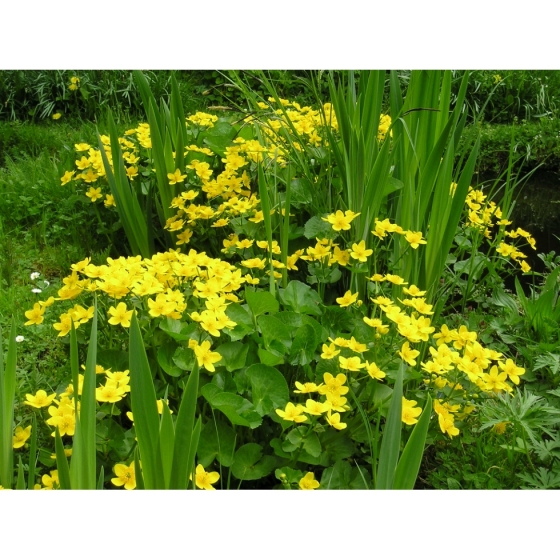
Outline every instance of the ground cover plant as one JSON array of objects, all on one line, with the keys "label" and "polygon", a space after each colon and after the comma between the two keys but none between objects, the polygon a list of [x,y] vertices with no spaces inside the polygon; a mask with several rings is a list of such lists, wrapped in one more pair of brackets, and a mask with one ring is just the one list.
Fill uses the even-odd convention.
[{"label": "ground cover plant", "polygon": [[[559,420],[552,401],[518,388],[537,371],[557,371],[553,346],[548,360],[522,368],[533,354],[518,355],[518,339],[510,333],[523,309],[521,334],[553,344],[558,292],[554,263],[543,287],[528,298],[518,280],[514,296],[504,286],[508,276],[536,277],[527,259],[536,244],[528,230],[510,227],[513,158],[511,154],[500,205],[492,199],[493,192],[470,187],[480,143],[463,141],[468,74],[455,84],[451,72],[413,71],[404,86],[398,73],[366,72],[328,79],[329,99],[323,99],[321,82],[309,80],[306,88],[315,103],[305,106],[281,97],[265,73],[254,73],[261,85],[257,91],[232,72],[231,85],[247,103],[244,112],[185,112],[178,83],[172,76],[169,103],[156,99],[143,73],[134,73],[148,121],[120,128],[109,114],[106,129],[74,144],[75,153],[60,172],[61,187],[71,188],[85,216],[95,217],[96,235],[117,253],[80,255],[58,285],[42,285],[24,314],[29,331],[53,329],[67,344],[69,360],[57,386],[23,383],[16,389],[16,322],[11,328],[0,373],[1,432],[0,484],[6,488],[168,488],[386,489],[415,487],[422,468],[422,485],[464,487],[454,469],[464,445],[476,445],[480,461],[490,454],[483,449],[513,425],[502,455],[508,457],[510,478],[470,477],[474,484],[504,487],[525,463],[530,471],[523,480],[530,485],[555,485],[556,449],[549,441]],[[500,324],[498,315],[475,322],[471,309],[507,309],[511,314]],[[443,457],[449,472],[433,468]],[[538,470],[531,455],[543,456]],[[29,282],[40,282],[41,273],[35,272]]]}]

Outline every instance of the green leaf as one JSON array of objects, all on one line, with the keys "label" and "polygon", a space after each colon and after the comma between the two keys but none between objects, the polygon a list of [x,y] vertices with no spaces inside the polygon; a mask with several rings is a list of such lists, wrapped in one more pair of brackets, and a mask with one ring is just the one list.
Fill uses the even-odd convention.
[{"label": "green leaf", "polygon": [[198,440],[200,433],[200,417],[195,425],[194,423],[199,383],[199,369],[196,361],[193,370],[189,376],[178,413],[175,429],[175,438],[173,460],[170,487],[172,489],[187,489],[189,478],[192,472],[194,459],[194,455],[198,446]]},{"label": "green leaf", "polygon": [[21,455],[19,456],[18,473],[16,484],[16,490],[25,490],[26,488],[26,484],[24,470]]},{"label": "green leaf", "polygon": [[70,477],[70,472],[61,437],[57,426],[55,429],[55,447],[57,466],[60,488],[63,490],[68,490],[72,489]]},{"label": "green leaf", "polygon": [[[309,180],[302,178],[296,178],[291,181],[291,204],[295,206],[295,207],[299,207],[303,205],[307,205],[312,203],[312,191],[313,187]],[[326,224],[330,226],[330,224]]]},{"label": "green leaf", "polygon": [[232,329],[224,329],[224,332],[229,335],[232,341],[242,340],[245,336],[254,332],[255,330],[250,314],[240,305],[235,303],[231,303],[226,310],[226,315],[233,321],[238,324]]},{"label": "green leaf", "polygon": [[197,323],[186,323],[179,320],[167,317],[160,322],[159,327],[162,330],[175,340],[180,341],[188,341],[193,333],[197,330]]},{"label": "green leaf", "polygon": [[102,464],[100,471],[97,484],[97,490],[102,490],[104,486],[104,467]]},{"label": "green leaf", "polygon": [[135,421],[135,429],[139,447],[145,486],[148,489],[160,489],[164,488],[163,472],[160,455],[157,451],[157,445],[159,437],[159,418],[156,401],[156,395],[151,372],[136,314],[133,312],[130,329],[129,359],[130,381],[131,390],[130,394],[132,409]]},{"label": "green leaf", "polygon": [[322,311],[319,306],[322,304],[321,299],[318,293],[305,284],[296,280],[292,280],[288,285],[286,289],[279,290],[281,302],[290,308],[295,312],[314,315],[321,315]]},{"label": "green leaf", "polygon": [[270,292],[260,291],[251,291],[247,288],[245,291],[245,298],[250,309],[254,317],[256,317],[264,313],[276,313],[279,309],[279,304],[275,297]]},{"label": "green leaf", "polygon": [[173,356],[178,347],[177,342],[169,340],[159,346],[157,353],[157,359],[159,364],[166,373],[174,377],[180,376],[184,371],[174,363]]},{"label": "green leaf", "polygon": [[311,325],[305,324],[297,329],[291,349],[290,356],[290,363],[293,365],[308,365],[314,358],[315,354],[315,350],[319,341],[315,331]]},{"label": "green leaf", "polygon": [[232,474],[239,480],[258,480],[270,474],[274,469],[276,465],[275,459],[271,456],[262,456],[262,447],[255,443],[248,443],[239,448],[236,453],[231,469]]},{"label": "green leaf", "polygon": [[387,419],[383,433],[383,437],[381,445],[377,475],[376,489],[392,489],[400,449],[402,425],[402,388],[404,372],[406,367],[402,360],[401,365],[398,371]]},{"label": "green leaf", "polygon": [[272,347],[280,352],[287,352],[291,346],[292,340],[290,330],[287,326],[280,321],[274,316],[267,315],[258,317],[258,324],[264,339],[264,343],[267,348],[271,346],[276,342],[277,344]]},{"label": "green leaf", "polygon": [[207,384],[202,389],[202,394],[212,407],[224,413],[233,424],[249,427],[253,429],[259,426],[262,422],[262,418],[255,410],[252,403],[238,395],[232,393],[222,392],[215,384]]},{"label": "green leaf", "polygon": [[249,348],[248,344],[243,344],[239,342],[231,342],[223,344],[216,348],[216,350],[222,357],[222,361],[218,363],[225,365],[227,371],[232,372],[244,368]]},{"label": "green leaf", "polygon": [[332,228],[330,223],[322,220],[319,216],[314,216],[306,222],[304,229],[304,234],[307,239],[317,239],[315,238],[323,239],[325,238],[329,239],[333,239],[338,234]]},{"label": "green leaf", "polygon": [[312,431],[307,435],[304,439],[303,449],[313,457],[318,457],[321,455],[322,449],[320,441],[316,433]]},{"label": "green leaf", "polygon": [[0,484],[7,488],[11,488],[13,480],[13,411],[15,394],[16,378],[16,344],[15,340],[16,336],[16,323],[13,317],[8,346],[8,350],[5,371],[4,368],[3,349],[1,331],[0,332],[0,443],[1,447],[0,460]]},{"label": "green leaf", "polygon": [[[96,405],[95,391],[97,382],[96,375],[97,353],[97,302],[94,303],[95,309],[89,343],[82,389],[80,414],[76,419],[76,424],[70,472],[73,489],[95,489],[97,481],[96,474]],[[73,377],[76,377],[77,360],[72,360]],[[76,348],[72,354],[72,348],[76,343],[71,341],[71,355],[77,357]]]},{"label": "green leaf", "polygon": [[221,465],[225,467],[230,467],[233,463],[234,457],[236,436],[234,430],[218,419],[216,422],[211,420],[202,428],[200,443],[198,449],[197,456],[198,462],[206,468],[217,458]]},{"label": "green leaf", "polygon": [[281,365],[284,363],[284,359],[282,355],[279,356],[277,353],[273,353],[269,351],[259,347],[257,353],[261,363],[268,366],[272,366]]},{"label": "green leaf", "polygon": [[415,484],[424,452],[425,445],[430,419],[432,408],[432,403],[430,395],[428,393],[426,404],[422,413],[409,438],[398,464],[393,485],[393,489],[407,489],[412,490]]},{"label": "green leaf", "polygon": [[321,489],[348,489],[350,486],[352,470],[350,465],[347,461],[340,459],[332,466],[324,470],[321,478],[320,485]]},{"label": "green leaf", "polygon": [[173,355],[173,363],[183,371],[192,371],[194,365],[197,361],[194,353],[190,348],[178,347]]},{"label": "green leaf", "polygon": [[32,432],[30,445],[29,458],[28,481],[28,487],[31,491],[34,487],[35,481],[35,472],[37,460],[37,426],[36,415],[37,414],[33,413],[32,424]]},{"label": "green leaf", "polygon": [[163,412],[161,416],[160,426],[159,441],[158,439],[161,462],[163,469],[163,475],[165,483],[165,488],[170,488],[171,471],[173,462],[175,433],[170,411],[164,400],[163,405]]},{"label": "green leaf", "polygon": [[286,381],[283,375],[275,368],[262,364],[254,364],[246,369],[246,374],[251,383],[253,404],[257,412],[262,416],[268,414],[273,410],[277,408],[284,408],[289,399],[289,389]]}]

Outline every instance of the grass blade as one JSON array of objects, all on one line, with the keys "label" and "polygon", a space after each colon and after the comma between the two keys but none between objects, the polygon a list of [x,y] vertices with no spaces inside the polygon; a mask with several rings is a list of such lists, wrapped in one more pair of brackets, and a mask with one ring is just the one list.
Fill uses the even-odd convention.
[{"label": "grass blade", "polygon": [[25,476],[23,466],[21,455],[19,456],[18,473],[16,484],[16,490],[25,490],[26,488]]},{"label": "grass blade", "polygon": [[159,436],[159,421],[156,400],[156,395],[151,372],[145,349],[139,324],[135,313],[133,312],[130,329],[129,362],[132,412],[135,420],[135,427],[146,489],[155,489],[163,487],[161,460],[157,451]]},{"label": "grass blade", "polygon": [[12,488],[14,471],[13,460],[13,412],[15,391],[16,373],[16,364],[17,354],[15,338],[16,336],[16,326],[15,319],[12,319],[12,324],[8,346],[8,350],[5,369],[2,351],[2,339],[0,330],[0,442],[1,446],[0,461],[0,484],[7,488]]},{"label": "grass blade", "polygon": [[29,456],[28,477],[28,487],[30,490],[34,488],[35,473],[37,458],[37,428],[36,415],[34,412],[32,422],[32,432],[30,446]]},{"label": "grass blade", "polygon": [[402,404],[403,378],[405,367],[404,362],[401,362],[394,388],[386,423],[384,429],[380,452],[377,476],[377,489],[392,489],[400,448],[402,425]]},{"label": "grass blade", "polygon": [[105,467],[101,466],[100,473],[97,484],[97,490],[103,490],[104,488],[104,468]]},{"label": "grass blade", "polygon": [[64,446],[57,426],[55,430],[55,450],[58,473],[60,488],[64,490],[68,490],[72,489],[69,466],[64,450]]},{"label": "grass blade", "polygon": [[165,400],[163,403],[163,411],[160,424],[159,443],[159,451],[162,465],[165,484],[165,489],[169,488],[171,474],[173,461],[175,433],[170,411]]},{"label": "grass blade", "polygon": [[413,489],[417,478],[424,451],[427,434],[429,426],[432,409],[432,400],[428,393],[426,404],[424,409],[408,440],[398,464],[393,485],[393,489]]},{"label": "grass blade", "polygon": [[195,442],[193,429],[198,392],[199,380],[199,370],[198,363],[195,361],[195,365],[188,379],[179,409],[175,427],[175,446],[173,456],[173,463],[170,484],[170,489],[187,489],[190,472],[194,458],[193,449],[195,452],[198,442],[198,437]]}]

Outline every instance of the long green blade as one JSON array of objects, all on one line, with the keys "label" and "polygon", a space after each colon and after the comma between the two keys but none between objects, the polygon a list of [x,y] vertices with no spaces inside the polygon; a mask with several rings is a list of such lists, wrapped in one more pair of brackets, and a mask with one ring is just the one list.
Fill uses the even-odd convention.
[{"label": "long green blade", "polygon": [[13,484],[14,467],[13,462],[13,413],[16,379],[16,370],[17,352],[15,339],[16,335],[16,326],[15,319],[12,319],[12,324],[8,346],[8,350],[5,369],[2,353],[2,338],[0,333],[0,420],[0,441],[1,445],[0,464],[0,483],[6,488],[11,488]]},{"label": "long green blade", "polygon": [[100,473],[97,484],[97,490],[103,490],[104,486],[104,468],[105,467],[101,466]]},{"label": "long green blade", "polygon": [[170,411],[166,403],[163,401],[163,411],[160,424],[159,444],[159,448],[165,483],[165,488],[168,489],[170,484],[170,480],[173,460],[175,435],[173,423]]},{"label": "long green blade", "polygon": [[400,449],[402,425],[402,406],[403,378],[405,367],[404,362],[401,362],[394,388],[386,423],[384,429],[379,458],[377,477],[377,489],[392,489]]},{"label": "long green blade", "polygon": [[60,488],[64,490],[68,490],[72,489],[70,477],[70,472],[67,459],[64,450],[64,446],[57,426],[55,430],[55,449],[57,466]]},{"label": "long green blade", "polygon": [[195,365],[188,379],[179,409],[175,427],[175,447],[173,457],[173,464],[170,485],[170,489],[186,489],[188,484],[189,476],[192,465],[190,458],[192,455],[191,450],[196,448],[198,442],[194,443],[193,432],[194,422],[199,382],[199,370],[198,363],[195,361]]},{"label": "long green blade", "polygon": [[32,422],[32,431],[29,454],[28,479],[28,487],[30,490],[34,488],[35,474],[37,458],[37,428],[36,415],[34,412]]},{"label": "long green blade", "polygon": [[135,312],[132,317],[130,329],[129,364],[131,393],[130,391],[132,410],[145,483],[146,489],[156,489],[164,487],[163,475],[160,456],[157,452],[159,435],[159,420],[156,401],[156,395],[151,372],[145,349],[139,324]]},{"label": "long green blade", "polygon": [[417,478],[424,451],[427,434],[429,426],[432,409],[432,401],[430,395],[428,394],[425,407],[420,417],[411,434],[400,459],[395,473],[395,477],[393,485],[393,489],[413,489]]},{"label": "long green blade", "polygon": [[16,489],[19,490],[25,490],[26,488],[25,476],[24,471],[22,459],[20,454],[19,459],[18,470],[18,474],[16,484]]}]

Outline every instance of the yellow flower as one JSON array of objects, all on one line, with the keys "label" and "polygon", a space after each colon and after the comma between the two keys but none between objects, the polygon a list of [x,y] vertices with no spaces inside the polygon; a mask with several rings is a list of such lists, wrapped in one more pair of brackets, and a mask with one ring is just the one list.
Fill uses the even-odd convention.
[{"label": "yellow flower", "polygon": [[286,406],[284,412],[280,409],[276,409],[276,413],[285,421],[292,421],[298,423],[304,422],[308,418],[301,412],[304,412],[304,407],[301,405],[295,405],[289,401]]},{"label": "yellow flower", "polygon": [[61,185],[65,185],[66,184],[72,180],[75,173],[75,171],[66,171],[62,177],[61,178]]},{"label": "yellow flower", "polygon": [[364,239],[358,244],[354,243],[352,246],[352,250],[350,253],[351,257],[362,262],[366,262],[368,257],[374,252],[370,249],[366,249]]},{"label": "yellow flower", "polygon": [[300,489],[305,490],[313,490],[319,487],[320,483],[314,478],[314,473],[308,472],[299,482]]},{"label": "yellow flower", "polygon": [[340,353],[340,350],[337,350],[334,344],[328,345],[323,343],[322,347],[322,351],[321,358],[324,359],[331,359],[333,358]]},{"label": "yellow flower", "polygon": [[339,356],[340,367],[345,370],[352,371],[359,371],[367,366],[362,362],[358,356],[354,356],[349,358],[345,358],[341,356]]},{"label": "yellow flower", "polygon": [[215,472],[206,472],[204,468],[201,464],[198,464],[196,468],[195,477],[196,486],[201,489],[210,490],[216,490],[212,485],[218,481],[220,477],[219,473]]},{"label": "yellow flower", "polygon": [[304,384],[301,383],[296,381],[295,384],[298,389],[293,391],[295,393],[302,393],[300,394],[307,393],[315,392],[318,390],[318,386],[315,383],[307,382]]},{"label": "yellow flower", "polygon": [[56,392],[48,396],[44,390],[38,390],[35,395],[30,394],[26,394],[27,400],[23,403],[32,406],[36,408],[40,408],[50,406],[52,402],[56,396]]},{"label": "yellow flower", "polygon": [[508,422],[500,422],[496,424],[495,424],[493,428],[493,429],[498,435],[502,435],[506,431]]},{"label": "yellow flower", "polygon": [[322,384],[318,389],[319,393],[324,395],[333,394],[339,396],[346,394],[350,389],[344,385],[347,379],[346,375],[341,373],[334,377],[330,372],[325,372],[323,377],[324,379],[324,385]]},{"label": "yellow flower", "polygon": [[169,180],[169,184],[172,185],[181,182],[185,181],[183,180],[187,177],[186,175],[182,175],[179,169],[176,169],[174,173],[168,173],[167,176]]},{"label": "yellow flower", "polygon": [[420,407],[415,407],[417,401],[412,400],[408,400],[404,397],[402,397],[402,421],[408,425],[413,425],[417,423],[418,419],[417,417],[421,414],[422,410]]},{"label": "yellow flower", "polygon": [[136,488],[135,469],[135,465],[133,460],[129,466],[125,464],[116,464],[113,469],[116,477],[111,479],[111,482],[116,486],[123,486],[127,490],[131,490]]},{"label": "yellow flower", "polygon": [[59,482],[58,471],[54,470],[50,472],[50,476],[46,474],[42,476],[42,482],[45,487],[44,490],[52,490],[60,488]]},{"label": "yellow flower", "polygon": [[23,325],[28,326],[34,324],[38,325],[42,323],[44,319],[43,315],[45,310],[39,303],[35,303],[32,310],[25,311],[25,315],[29,320]]},{"label": "yellow flower", "polygon": [[329,406],[325,403],[321,403],[313,400],[314,399],[306,399],[306,405],[303,410],[309,414],[318,416],[329,410]]},{"label": "yellow flower", "polygon": [[356,214],[351,211],[347,211],[343,214],[341,210],[337,210],[336,213],[328,215],[326,218],[321,218],[322,220],[327,222],[331,224],[332,229],[335,231],[348,230],[351,228],[350,224],[353,219],[359,215],[359,213]]},{"label": "yellow flower", "polygon": [[374,379],[380,380],[386,377],[386,375],[374,362],[370,363],[367,361],[365,362],[366,366],[366,370],[370,376]]},{"label": "yellow flower", "polygon": [[96,188],[92,186],[91,186],[86,193],[85,193],[88,198],[90,198],[91,202],[95,202],[99,199],[103,198],[102,194],[101,193],[101,188]]},{"label": "yellow flower", "polygon": [[213,364],[219,362],[222,358],[221,354],[217,352],[211,352],[210,349],[211,345],[210,341],[206,340],[195,347],[194,351],[197,358],[198,364],[200,367],[204,366],[208,371],[213,372],[216,370]]},{"label": "yellow flower", "polygon": [[53,116],[51,117],[53,120],[57,120],[61,118],[62,114],[58,112],[51,115]]},{"label": "yellow flower", "polygon": [[114,403],[120,401],[125,395],[125,391],[123,387],[118,387],[108,382],[105,386],[102,386],[96,389],[96,400],[99,402],[105,402]]},{"label": "yellow flower", "polygon": [[326,417],[329,424],[333,427],[338,430],[341,430],[347,427],[347,423],[340,422],[340,415],[339,413],[331,414],[329,410]]},{"label": "yellow flower", "polygon": [[415,366],[416,362],[415,358],[421,353],[416,350],[410,348],[408,340],[402,345],[401,350],[397,352],[401,358],[411,366]]},{"label": "yellow flower", "polygon": [[110,206],[116,207],[116,204],[113,195],[109,194],[107,194],[105,198],[104,203],[105,207],[109,208]]},{"label": "yellow flower", "polygon": [[352,304],[357,300],[359,293],[352,294],[350,290],[348,290],[344,295],[344,296],[337,298],[336,301],[340,306],[341,307],[347,307]]},{"label": "yellow flower", "polygon": [[13,437],[13,449],[21,448],[29,438],[31,433],[32,426],[31,425],[24,429],[20,426],[17,426]]},{"label": "yellow flower", "polygon": [[454,426],[454,419],[453,415],[446,411],[438,413],[438,419],[441,431],[445,434],[446,433],[451,437],[455,436],[459,434],[459,429]]},{"label": "yellow flower", "polygon": [[108,322],[113,325],[120,325],[126,328],[130,327],[130,323],[133,311],[133,310],[128,311],[125,302],[120,302],[117,307],[111,306],[108,311],[108,315],[111,316]]},{"label": "yellow flower", "polygon": [[409,243],[413,249],[417,249],[420,244],[427,244],[427,241],[423,240],[422,232],[407,231],[405,234],[405,238]]}]

